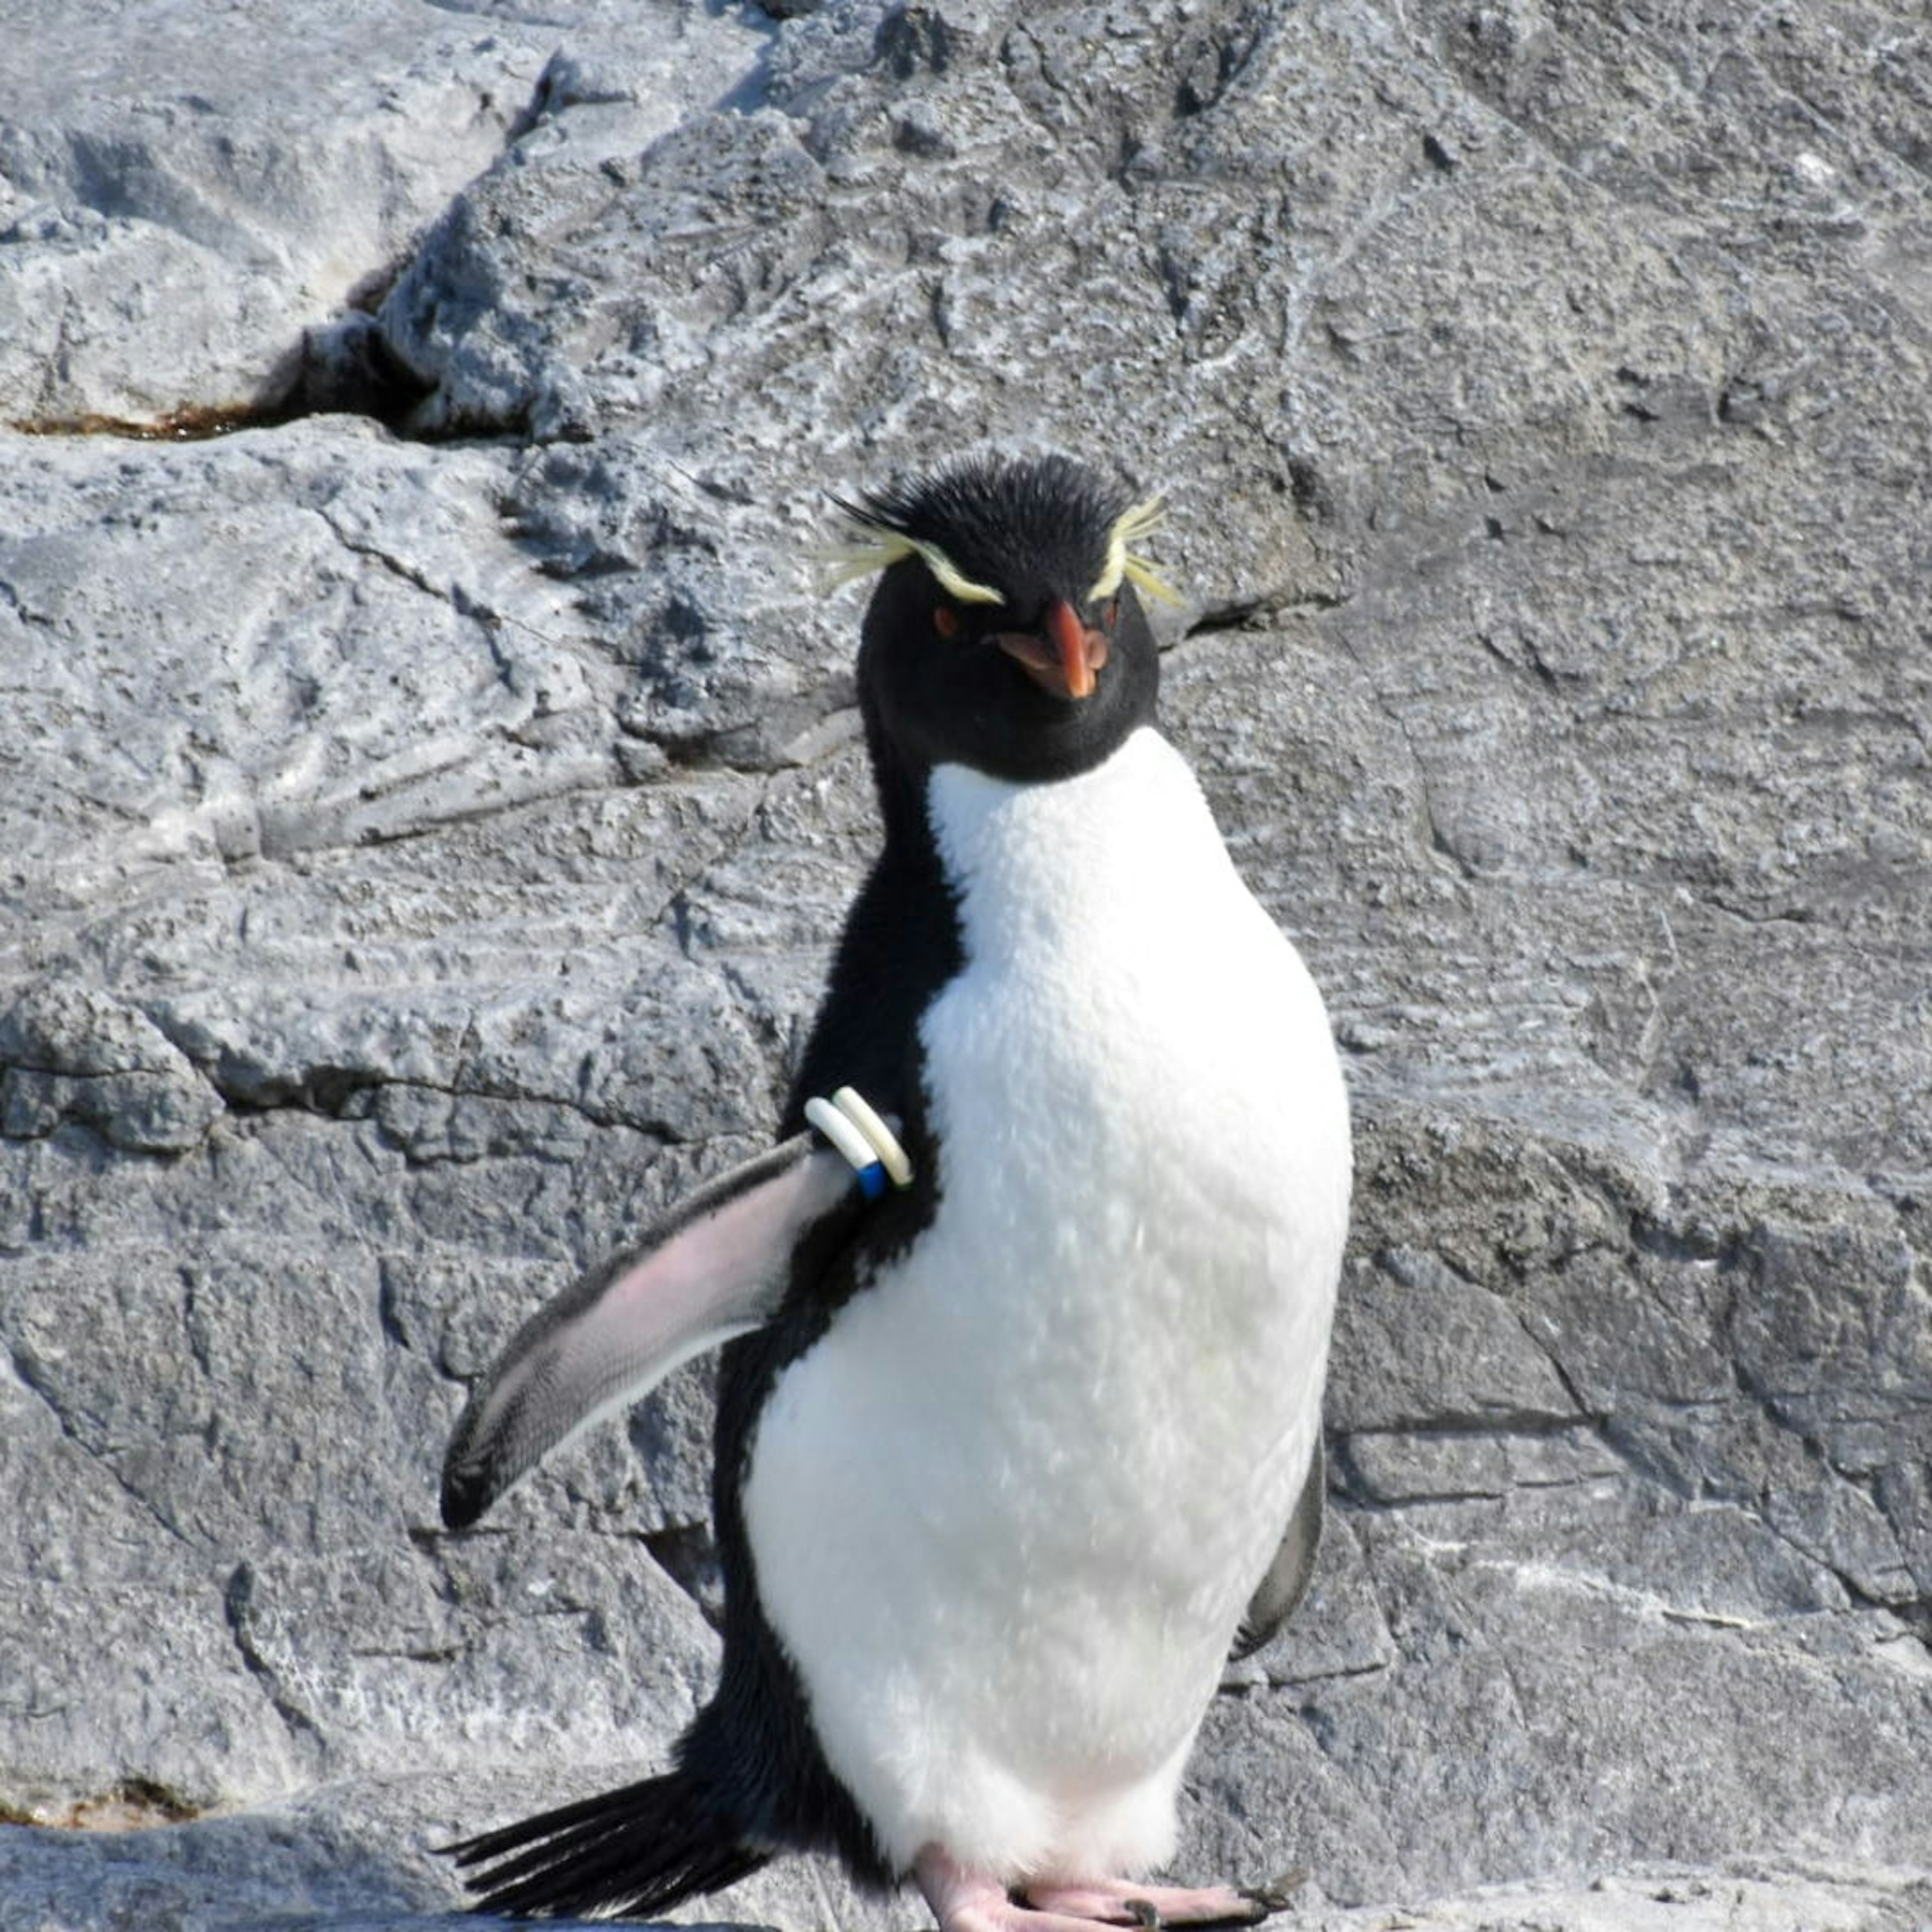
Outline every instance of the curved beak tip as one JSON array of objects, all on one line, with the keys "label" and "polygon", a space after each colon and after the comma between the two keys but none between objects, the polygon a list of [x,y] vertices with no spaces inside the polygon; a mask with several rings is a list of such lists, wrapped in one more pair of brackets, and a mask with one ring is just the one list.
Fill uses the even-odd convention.
[{"label": "curved beak tip", "polygon": [[1036,629],[998,633],[992,640],[1016,662],[1025,674],[1047,692],[1062,700],[1082,700],[1092,695],[1097,687],[1098,674],[1108,662],[1111,646],[1105,632],[1085,626],[1074,608],[1064,599],[1049,604]]},{"label": "curved beak tip", "polygon": [[1056,600],[1047,610],[1044,622],[1048,639],[1052,646],[1070,697],[1078,700],[1090,696],[1097,686],[1096,673],[1105,656],[1104,644],[1097,652],[1093,649],[1098,637],[1089,632],[1071,606],[1064,600]]}]

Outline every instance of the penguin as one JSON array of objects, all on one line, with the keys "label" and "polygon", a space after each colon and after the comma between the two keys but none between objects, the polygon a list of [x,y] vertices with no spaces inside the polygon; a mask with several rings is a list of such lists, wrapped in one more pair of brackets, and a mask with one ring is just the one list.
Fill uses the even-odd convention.
[{"label": "penguin", "polygon": [[834,576],[878,575],[863,622],[856,678],[883,843],[846,920],[775,1148],[694,1194],[644,1239],[532,1318],[476,1388],[448,1448],[442,1508],[452,1528],[470,1524],[539,1456],[702,1350],[720,1348],[712,1504],[724,1592],[720,1682],[658,1774],[449,1846],[483,1910],[653,1917],[796,1850],[832,1852],[867,1887],[916,1882],[944,1932],[1090,1932],[1094,1924],[1252,1923],[1281,1903],[1268,1890],[1145,1882],[1174,1852],[1179,1782],[1226,1660],[1266,1640],[1305,1590],[1322,1523],[1322,1391],[1352,1187],[1348,1102],[1322,1000],[1298,952],[1239,878],[1192,770],[1157,727],[1159,655],[1141,598],[1172,596],[1142,548],[1160,512],[1124,484],[1068,458],[981,456],[840,505],[854,527]]}]

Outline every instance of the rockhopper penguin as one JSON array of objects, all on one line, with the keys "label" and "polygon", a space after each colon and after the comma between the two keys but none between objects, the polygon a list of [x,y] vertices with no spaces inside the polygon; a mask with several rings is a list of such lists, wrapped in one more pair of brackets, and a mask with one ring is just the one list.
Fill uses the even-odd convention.
[{"label": "rockhopper penguin", "polygon": [[541,1454],[702,1349],[722,1344],[713,1504],[726,1594],[722,1681],[662,1774],[453,1846],[488,1909],[648,1916],[734,1881],[788,1849],[831,1850],[864,1882],[916,1880],[945,1932],[1090,1932],[1093,1924],[1246,1922],[1266,1914],[1268,1894],[1139,1883],[1174,1852],[1177,1786],[1227,1655],[1263,1640],[1298,1600],[1312,1562],[1322,1502],[1320,1400],[1351,1186],[1347,1106],[1322,1001],[1298,954],[1238,880],[1190,770],[1155,727],[1158,653],[1136,592],[1164,590],[1139,548],[1156,513],[1082,466],[1054,458],[973,460],[865,499],[845,574],[880,570],[858,658],[860,700],[884,824],[884,848],[848,917],[776,1149],[702,1190],[648,1238],[534,1318],[478,1388],[452,1441],[443,1477],[446,1521],[469,1524]]}]

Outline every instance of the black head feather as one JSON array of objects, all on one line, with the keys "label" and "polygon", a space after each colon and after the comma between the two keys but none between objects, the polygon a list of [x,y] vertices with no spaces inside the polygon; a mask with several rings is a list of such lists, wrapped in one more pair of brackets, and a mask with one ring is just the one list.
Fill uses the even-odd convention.
[{"label": "black head feather", "polygon": [[[917,807],[926,772],[940,763],[962,763],[998,777],[1025,782],[1065,778],[1101,764],[1136,727],[1152,722],[1158,680],[1157,650],[1122,560],[1126,531],[1145,527],[1131,490],[1066,457],[979,458],[884,488],[846,508],[871,542],[858,556],[886,568],[867,610],[859,668],[861,699],[887,820]],[[1057,696],[1029,676],[1010,648],[1016,636],[1040,635],[1052,608],[1062,604],[1107,640],[1107,654],[1090,696]]]},{"label": "black head feather", "polygon": [[899,480],[844,508],[861,524],[878,532],[894,533],[936,550],[970,583],[1000,593],[1003,622],[1030,622],[1052,596],[1082,604],[1107,568],[1112,532],[1136,500],[1131,489],[1062,455],[1033,458],[974,458],[939,472]]}]

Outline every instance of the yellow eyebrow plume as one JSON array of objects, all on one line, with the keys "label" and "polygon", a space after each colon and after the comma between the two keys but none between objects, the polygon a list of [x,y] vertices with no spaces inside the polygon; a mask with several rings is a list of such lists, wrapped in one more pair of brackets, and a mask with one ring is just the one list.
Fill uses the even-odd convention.
[{"label": "yellow eyebrow plume", "polygon": [[1164,505],[1158,496],[1133,505],[1118,519],[1109,533],[1105,569],[1088,594],[1090,602],[1100,602],[1114,595],[1124,578],[1149,597],[1173,605],[1183,602],[1180,595],[1161,577],[1150,561],[1133,547],[1159,527],[1164,518]]},{"label": "yellow eyebrow plume", "polygon": [[818,581],[820,595],[828,595],[844,584],[885,569],[907,556],[917,555],[941,587],[958,602],[1000,604],[1005,601],[1000,591],[968,578],[938,546],[885,526],[854,519],[860,537],[853,542],[826,547],[816,554],[825,566]]}]

